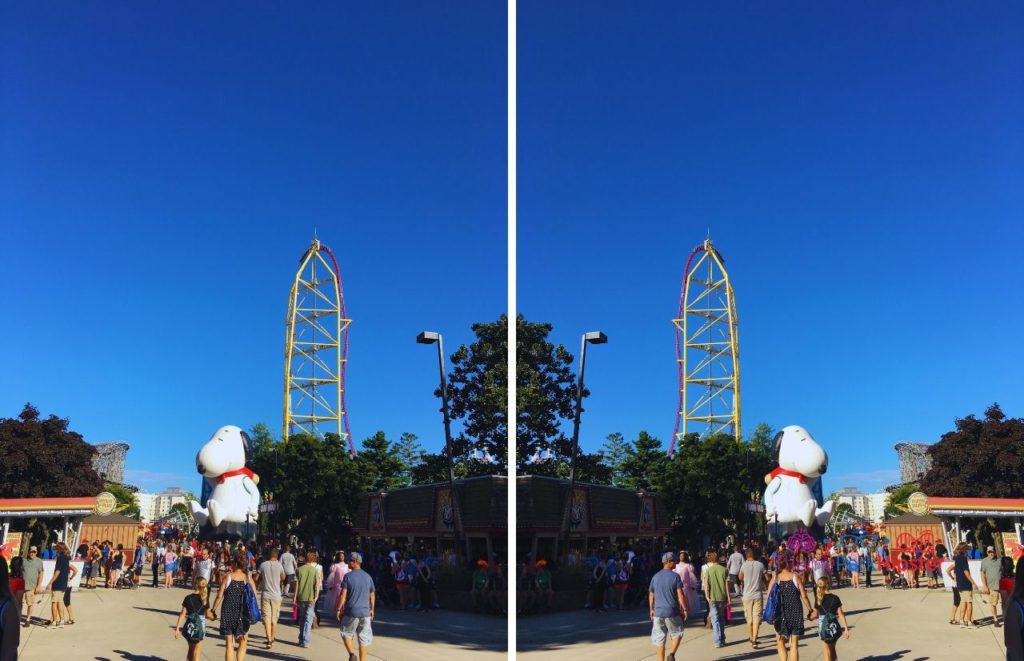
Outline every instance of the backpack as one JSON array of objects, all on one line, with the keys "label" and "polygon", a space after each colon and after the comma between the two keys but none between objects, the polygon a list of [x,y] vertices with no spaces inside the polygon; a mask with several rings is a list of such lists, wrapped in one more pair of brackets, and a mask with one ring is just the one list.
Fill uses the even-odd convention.
[{"label": "backpack", "polygon": [[831,642],[837,640],[841,634],[838,618],[836,613],[822,609],[819,624],[819,636],[822,641],[827,642]]},{"label": "backpack", "polygon": [[190,642],[198,642],[203,640],[205,636],[205,620],[202,616],[203,610],[202,606],[199,610],[187,614],[185,622],[182,628],[182,635]]}]

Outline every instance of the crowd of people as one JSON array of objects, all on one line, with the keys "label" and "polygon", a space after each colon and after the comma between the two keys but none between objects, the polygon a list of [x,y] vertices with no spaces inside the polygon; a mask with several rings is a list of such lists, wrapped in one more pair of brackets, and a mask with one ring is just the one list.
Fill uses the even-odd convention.
[{"label": "crowd of people", "polygon": [[[851,535],[839,535],[818,541],[808,538],[801,544],[749,541],[741,545],[721,544],[700,554],[657,548],[650,542],[610,549],[595,547],[582,562],[587,589],[583,607],[596,613],[648,606],[653,624],[652,642],[658,649],[659,659],[674,659],[685,621],[702,618],[717,648],[725,645],[727,627],[735,621],[733,609],[744,612],[745,636],[752,649],[760,649],[762,622],[774,628],[774,645],[782,661],[796,661],[799,655],[797,640],[806,633],[805,620],[814,620],[825,660],[837,659],[837,642],[850,634],[839,591],[872,589],[944,589],[942,568],[945,564],[954,603],[949,623],[969,630],[982,624],[974,617],[973,602],[985,602],[991,611],[990,625],[1001,627],[1006,619],[1006,648],[1020,649],[1024,612],[1024,581],[1013,578],[1024,570],[1024,562],[1015,565],[1011,557],[998,558],[991,545],[983,555],[972,543],[959,544],[950,553],[943,544],[915,543],[892,545],[888,540]],[[548,560],[527,558],[519,567],[517,589],[519,615],[553,610],[556,588]],[[980,560],[981,584],[972,577],[967,561]]]}]

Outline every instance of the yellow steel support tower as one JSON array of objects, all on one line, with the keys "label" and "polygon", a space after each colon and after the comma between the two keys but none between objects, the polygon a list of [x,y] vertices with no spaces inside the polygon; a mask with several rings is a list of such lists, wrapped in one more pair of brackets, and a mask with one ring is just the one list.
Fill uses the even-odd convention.
[{"label": "yellow steel support tower", "polygon": [[346,318],[341,282],[336,260],[328,247],[315,240],[303,256],[290,293],[286,322],[283,441],[293,434],[303,432],[319,435],[332,431],[351,443],[346,416],[344,393],[350,318]]},{"label": "yellow steel support tower", "polygon": [[738,338],[738,321],[734,292],[721,256],[709,238],[691,253],[684,276],[678,316],[673,322],[676,327],[676,343],[680,382],[680,393],[675,438],[678,443],[688,432],[698,431],[703,434],[729,433],[739,440],[741,436],[740,393],[740,372]]}]

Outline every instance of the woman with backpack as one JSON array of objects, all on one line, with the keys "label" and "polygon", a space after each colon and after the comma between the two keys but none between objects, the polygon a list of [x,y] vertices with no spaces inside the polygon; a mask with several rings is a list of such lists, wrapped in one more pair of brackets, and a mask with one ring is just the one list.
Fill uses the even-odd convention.
[{"label": "woman with backpack", "polygon": [[205,623],[207,618],[216,619],[209,606],[209,597],[207,581],[203,578],[198,578],[195,584],[194,591],[183,600],[174,635],[176,639],[184,636],[188,644],[187,661],[199,661],[201,657],[201,650],[202,642],[205,637]]},{"label": "woman with backpack", "polygon": [[1014,576],[1014,582],[1009,601],[1005,602],[1004,609],[1004,642],[1007,652],[1006,657],[1007,661],[1024,661],[1024,561],[1018,559]]},{"label": "woman with backpack", "polygon": [[808,613],[813,613],[812,608],[803,586],[796,574],[792,571],[791,560],[780,550],[777,563],[778,569],[770,581],[766,594],[768,595],[764,615],[764,622],[773,624],[776,632],[777,651],[780,661],[799,661],[798,645],[799,638],[804,632],[804,606]]},{"label": "woman with backpack", "polygon": [[849,639],[849,630],[841,601],[838,596],[831,594],[828,579],[823,578],[816,581],[815,602],[815,611],[817,611],[819,624],[819,636],[822,642],[825,661],[837,661],[836,643],[840,636]]},{"label": "woman with backpack", "polygon": [[0,661],[15,661],[18,657],[18,649],[20,642],[20,610],[14,596],[11,591],[8,567],[4,559],[0,557]]},{"label": "woman with backpack", "polygon": [[255,586],[246,570],[247,561],[244,555],[235,555],[231,561],[231,571],[227,574],[218,594],[212,609],[215,614],[218,606],[223,602],[220,617],[220,632],[226,639],[225,661],[244,661],[247,647],[247,635],[252,622],[247,605],[247,593],[250,589],[253,595],[257,594]]}]

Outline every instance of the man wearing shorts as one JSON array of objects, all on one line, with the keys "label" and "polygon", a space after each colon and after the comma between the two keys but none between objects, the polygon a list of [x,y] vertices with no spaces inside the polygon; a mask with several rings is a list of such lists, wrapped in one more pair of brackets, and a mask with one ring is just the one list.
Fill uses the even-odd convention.
[{"label": "man wearing shorts", "polygon": [[766,571],[764,564],[755,559],[754,549],[747,549],[746,560],[741,566],[739,576],[742,589],[742,601],[745,618],[748,628],[748,638],[754,650],[758,647],[757,639],[762,616],[763,604],[763,581]]},{"label": "man wearing shorts", "polygon": [[294,585],[296,580],[297,562],[295,556],[290,552],[292,548],[288,545],[284,545],[284,551],[280,557],[280,561],[283,567],[285,574],[285,580],[284,595],[287,596]]},{"label": "man wearing shorts", "polygon": [[967,543],[960,543],[954,555],[953,576],[956,584],[955,589],[959,592],[961,602],[959,613],[960,627],[975,629],[973,618],[973,591],[976,586],[970,573],[967,552]]},{"label": "man wearing shorts", "polygon": [[[649,587],[649,605],[652,628],[651,642],[657,649],[658,661],[675,661],[675,654],[680,644],[683,633],[683,623],[688,616],[680,576],[673,571],[676,564],[676,555],[667,551],[662,557],[663,568],[652,577]],[[666,658],[666,643],[668,637],[672,639],[670,651]]]},{"label": "man wearing shorts", "polygon": [[25,581],[25,591],[28,598],[25,599],[27,611],[26,620],[22,627],[27,627],[31,624],[32,610],[36,602],[36,595],[40,594],[44,590],[43,581],[44,570],[42,561],[38,556],[38,552],[37,547],[31,546],[29,552],[29,557],[23,562],[22,571],[22,575]]},{"label": "man wearing shorts", "polygon": [[[341,622],[341,635],[346,649],[349,655],[349,661],[365,661],[369,647],[373,641],[372,626],[376,600],[374,583],[372,577],[361,569],[362,558],[360,553],[354,551],[349,557],[350,571],[344,576],[338,601],[335,606],[337,619]],[[359,649],[358,656],[354,650],[353,639],[358,636]]]},{"label": "man wearing shorts", "polygon": [[994,547],[988,546],[985,559],[981,561],[981,575],[984,585],[982,589],[991,608],[994,626],[998,628],[1002,626],[999,620],[999,608],[1002,602],[1002,596],[999,589],[999,583],[1001,576],[1001,562],[996,556]]},{"label": "man wearing shorts", "polygon": [[744,557],[740,552],[740,547],[734,544],[733,553],[729,556],[727,561],[728,579],[730,586],[730,591],[739,596],[741,591],[740,587],[739,578],[740,569],[744,561]]},{"label": "man wearing shorts", "polygon": [[261,610],[267,640],[266,649],[271,649],[276,638],[276,628],[279,618],[282,599],[282,588],[284,584],[285,576],[284,568],[278,560],[278,555],[276,549],[270,549],[269,559],[260,564],[259,570]]}]

